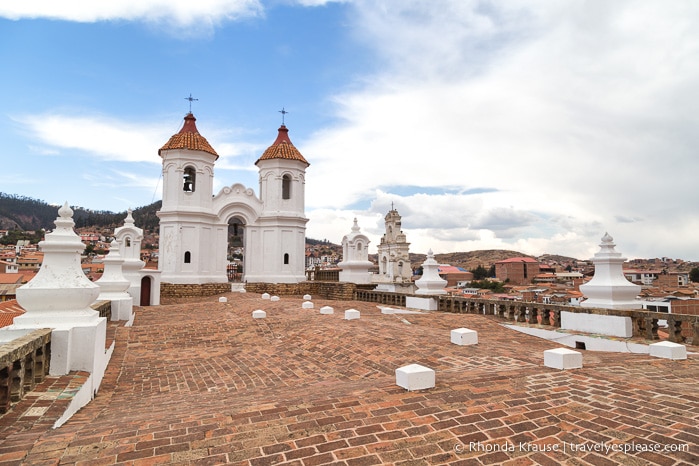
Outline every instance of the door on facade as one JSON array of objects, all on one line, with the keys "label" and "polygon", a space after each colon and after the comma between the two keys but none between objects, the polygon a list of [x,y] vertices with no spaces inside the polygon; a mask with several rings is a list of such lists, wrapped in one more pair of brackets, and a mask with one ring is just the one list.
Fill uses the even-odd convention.
[{"label": "door on facade", "polygon": [[151,302],[151,282],[152,282],[151,278],[146,276],[142,278],[141,283],[140,302],[139,306],[149,306]]},{"label": "door on facade", "polygon": [[244,258],[245,250],[244,246],[245,242],[245,224],[243,219],[237,216],[233,216],[228,222],[228,237],[227,266],[228,278],[230,282],[242,282],[244,271]]}]

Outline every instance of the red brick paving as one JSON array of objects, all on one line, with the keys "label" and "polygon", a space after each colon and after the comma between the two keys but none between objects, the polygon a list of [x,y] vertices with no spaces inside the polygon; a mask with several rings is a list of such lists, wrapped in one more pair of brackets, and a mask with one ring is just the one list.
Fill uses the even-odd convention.
[{"label": "red brick paving", "polygon": [[[300,299],[285,297],[275,303],[251,294],[230,294],[228,304],[212,298],[197,302],[138,309],[134,327],[116,329],[116,347],[98,396],[58,430],[51,428],[67,402],[56,395],[40,402],[41,391],[34,392],[0,419],[0,464],[126,464],[355,465],[390,464],[406,465],[465,464],[547,465],[562,464],[690,465],[699,463],[699,357],[691,353],[687,361],[668,361],[643,355],[584,352],[584,369],[560,372],[543,366],[543,351],[557,344],[507,330],[491,317],[437,313],[385,315],[372,303],[315,301],[315,309],[302,309]],[[436,388],[411,393],[395,385],[395,369],[415,362],[436,370]],[[449,331],[462,326],[479,331],[478,346],[451,345]],[[74,374],[61,378],[50,378],[37,389],[51,393],[51,386],[64,388],[85,375]],[[671,452],[639,451],[656,445],[689,449]],[[344,321],[344,309],[360,309],[361,319]],[[45,414],[28,418],[29,408],[46,407]],[[319,315],[320,306],[334,306],[335,315]],[[267,319],[251,319],[254,309],[265,309]],[[638,451],[618,451],[635,446]]]}]

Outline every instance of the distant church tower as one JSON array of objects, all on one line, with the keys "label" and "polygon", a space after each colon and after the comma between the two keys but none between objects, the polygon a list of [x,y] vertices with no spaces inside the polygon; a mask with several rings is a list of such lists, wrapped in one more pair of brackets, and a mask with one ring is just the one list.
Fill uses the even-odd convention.
[{"label": "distant church tower", "polygon": [[289,140],[287,128],[282,124],[276,140],[257,161],[260,178],[260,198],[255,197],[253,190],[239,184],[224,187],[217,195],[213,196],[214,165],[219,156],[197,129],[194,116],[190,113],[185,116],[183,128],[159,150],[163,168],[163,195],[162,208],[157,214],[160,219],[160,237],[159,268],[162,272],[161,281],[165,283],[184,284],[227,283],[228,221],[235,218],[244,230],[245,251],[243,280],[248,282],[295,283],[305,280],[305,226],[308,220],[305,216],[305,169],[310,165]]},{"label": "distant church tower", "polygon": [[377,290],[392,291],[397,291],[402,290],[406,287],[414,288],[411,280],[412,274],[411,263],[409,257],[409,244],[401,229],[401,217],[396,210],[392,208],[385,217],[385,233],[381,239],[378,248],[379,273],[375,276],[373,281],[378,283]]}]

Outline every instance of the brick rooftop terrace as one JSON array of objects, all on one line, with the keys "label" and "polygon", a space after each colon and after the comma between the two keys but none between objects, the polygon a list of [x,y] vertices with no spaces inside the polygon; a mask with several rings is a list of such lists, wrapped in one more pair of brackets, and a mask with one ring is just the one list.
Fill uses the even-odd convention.
[{"label": "brick rooftop terrace", "polygon": [[[316,465],[429,464],[582,465],[694,465],[699,464],[699,356],[691,352],[685,361],[672,361],[636,354],[584,352],[584,369],[564,371],[543,367],[543,351],[560,345],[503,328],[495,318],[475,315],[434,313],[384,315],[373,303],[314,300],[315,309],[301,309],[302,299],[286,297],[274,303],[251,294],[229,294],[227,304],[211,298],[180,304],[138,308],[133,328],[116,328],[116,347],[98,396],[58,429],[51,429],[76,382],[84,379],[85,373],[49,378],[0,420],[0,464],[114,464],[137,465],[166,464]],[[436,370],[436,388],[410,392],[395,385],[395,369],[415,362]],[[688,448],[679,452],[571,451],[572,446],[600,447],[600,443],[610,446],[655,445]],[[451,345],[450,330],[461,326],[479,331],[478,346]],[[344,320],[344,310],[352,308],[362,311],[360,320]],[[258,308],[267,311],[267,319],[252,319],[251,313]],[[333,315],[319,315],[319,309],[326,304],[336,309]],[[63,383],[65,394],[55,388]]]}]

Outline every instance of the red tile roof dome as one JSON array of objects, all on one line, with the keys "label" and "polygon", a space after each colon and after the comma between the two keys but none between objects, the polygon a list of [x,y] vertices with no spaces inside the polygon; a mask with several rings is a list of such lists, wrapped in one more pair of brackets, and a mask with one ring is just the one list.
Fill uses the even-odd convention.
[{"label": "red tile roof dome", "polygon": [[161,153],[164,150],[182,149],[200,151],[206,152],[213,155],[218,159],[218,155],[205,138],[199,134],[195,124],[196,119],[191,112],[184,117],[184,124],[182,128],[177,134],[173,135],[165,145],[159,149],[158,154],[162,156]]},{"label": "red tile roof dome", "polygon": [[282,124],[278,131],[278,136],[272,145],[268,147],[259,159],[254,163],[256,164],[262,160],[279,159],[296,160],[305,163],[307,166],[310,165],[307,161],[291,142],[288,135],[288,128]]}]

